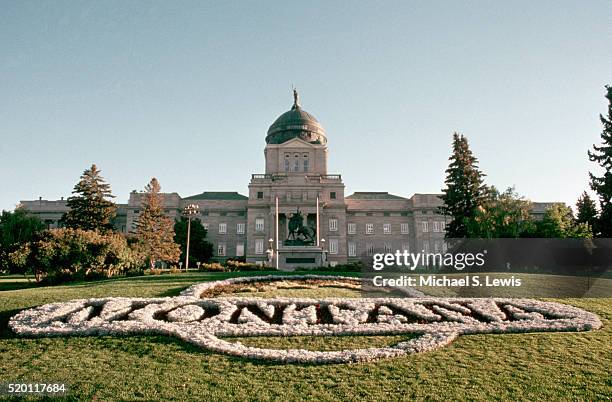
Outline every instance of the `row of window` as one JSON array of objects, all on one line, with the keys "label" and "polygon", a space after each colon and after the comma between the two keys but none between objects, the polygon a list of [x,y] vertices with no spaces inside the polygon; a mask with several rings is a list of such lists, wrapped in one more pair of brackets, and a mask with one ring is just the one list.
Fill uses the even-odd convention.
[{"label": "row of window", "polygon": [[[257,199],[263,199],[264,197],[264,192],[262,191],[258,191],[256,195]],[[329,193],[330,199],[337,199],[337,195],[335,191]],[[302,200],[306,201],[307,199],[308,201],[308,192],[303,192],[302,195]],[[287,200],[290,201],[292,200],[292,193],[288,192],[286,195]],[[299,199],[299,195],[298,193],[298,197]],[[293,197],[295,198],[294,194]]]},{"label": "row of window", "polygon": [[[443,253],[447,251],[447,246],[445,242],[441,241],[434,241],[434,252],[438,253],[442,252]],[[353,257],[357,256],[357,244],[354,242],[348,242],[348,256]],[[365,248],[366,255],[371,256],[374,254],[375,248],[374,243],[366,243]],[[391,253],[395,251],[393,248],[391,243],[384,243],[382,250],[386,253]],[[422,251],[426,253],[430,253],[430,247],[429,242],[425,241],[422,245]],[[410,252],[410,247],[408,243],[401,244],[400,250]],[[331,247],[330,248],[330,254],[332,254]]]},{"label": "row of window", "polygon": [[[446,223],[443,221],[433,221],[433,232],[444,232],[445,230]],[[421,224],[422,232],[427,233],[425,232],[429,232],[429,222],[424,220]]]},{"label": "row of window", "polygon": [[[300,155],[295,153],[293,160],[290,159],[290,154],[285,154],[284,167],[286,172],[292,171],[296,172],[300,172]],[[309,168],[309,163],[308,154],[303,154],[303,159],[302,166],[304,172],[308,172]]]},{"label": "row of window", "polygon": [[[329,254],[334,255],[338,254],[339,244],[339,239],[329,239]],[[441,241],[434,241],[433,253],[446,252],[447,246],[445,242]],[[255,239],[255,254],[263,255],[265,243],[264,239]],[[348,242],[348,257],[356,257],[358,251],[356,242]],[[226,243],[220,242],[217,246],[217,256],[226,256]],[[245,255],[244,243],[236,243],[236,256],[241,257]],[[365,248],[366,255],[370,256],[374,254],[375,248],[374,243],[366,243]],[[384,243],[382,250],[386,253],[391,253],[395,251],[393,248],[391,243]],[[422,245],[422,250],[426,253],[430,253],[430,244],[426,240]],[[410,247],[408,243],[401,244],[400,250],[410,252]]]},{"label": "row of window", "polygon": [[[255,221],[255,230],[258,232],[264,232],[264,218],[257,218]],[[236,234],[245,234],[246,227],[245,223],[236,223]],[[227,234],[227,223],[219,223],[218,230],[218,234]],[[203,223],[203,226],[208,232],[209,228],[209,223]]]},{"label": "row of window", "polygon": [[[433,232],[445,232],[445,221],[432,221]],[[255,218],[255,232],[264,232],[264,218]],[[338,231],[338,219],[334,218],[329,219],[329,231],[334,232]],[[347,234],[357,234],[357,223],[348,223],[347,228]],[[365,223],[365,234],[374,234],[374,223]],[[400,230],[401,234],[409,234],[409,223],[400,223]],[[236,228],[236,234],[245,234],[245,223],[237,223]],[[382,228],[384,234],[392,234],[391,225],[390,223],[383,223]],[[218,234],[227,234],[227,223],[219,223]],[[426,221],[421,222],[421,227],[423,232],[429,232],[429,222]],[[207,231],[209,228],[209,224],[204,222],[203,226]]]},{"label": "row of window", "polygon": [[[338,230],[338,223],[337,219],[333,218],[329,220],[329,231],[333,232]],[[347,234],[357,234],[357,223],[347,223]],[[374,223],[365,223],[365,234],[374,234]],[[383,231],[383,234],[392,234],[392,227],[390,223],[383,223],[382,227]],[[409,234],[409,223],[400,223],[400,234]]]}]

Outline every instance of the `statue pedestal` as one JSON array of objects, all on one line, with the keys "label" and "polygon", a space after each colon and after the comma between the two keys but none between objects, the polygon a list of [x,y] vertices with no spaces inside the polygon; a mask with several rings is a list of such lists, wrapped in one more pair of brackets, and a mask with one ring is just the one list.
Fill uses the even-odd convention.
[{"label": "statue pedestal", "polygon": [[310,268],[315,268],[320,267],[326,264],[323,260],[323,250],[321,247],[313,246],[282,246],[278,251],[277,258],[279,258],[279,270],[288,271],[292,271],[299,267]]}]

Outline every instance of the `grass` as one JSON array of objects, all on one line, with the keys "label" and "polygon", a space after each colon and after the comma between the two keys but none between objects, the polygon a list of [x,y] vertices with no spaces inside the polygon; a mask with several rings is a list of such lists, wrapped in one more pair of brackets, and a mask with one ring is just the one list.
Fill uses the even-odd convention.
[{"label": "grass", "polygon": [[[219,279],[237,275],[233,273],[191,273],[185,274],[128,278],[52,287],[0,291],[0,381],[64,381],[70,384],[73,399],[124,400],[176,399],[181,400],[325,400],[340,399],[393,400],[428,399],[513,400],[517,399],[548,400],[596,400],[612,398],[612,378],[609,373],[612,362],[612,298],[559,300],[599,314],[604,324],[604,329],[582,333],[541,333],[462,336],[451,345],[429,353],[363,364],[341,365],[289,365],[248,360],[209,352],[169,337],[157,336],[57,338],[24,339],[16,337],[6,329],[8,318],[21,309],[50,302],[92,297],[115,296],[147,297],[175,295],[194,282]],[[393,344],[407,337],[353,337],[231,338],[249,345],[276,348],[298,347],[316,350],[328,350]],[[8,289],[11,281],[0,282],[0,288]]]}]

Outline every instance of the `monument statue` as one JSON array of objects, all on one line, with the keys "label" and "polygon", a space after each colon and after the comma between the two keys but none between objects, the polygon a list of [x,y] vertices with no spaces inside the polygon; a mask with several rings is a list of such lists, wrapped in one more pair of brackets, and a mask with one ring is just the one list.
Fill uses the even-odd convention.
[{"label": "monument statue", "polygon": [[293,105],[292,109],[295,109],[300,107],[299,102],[299,96],[296,88],[293,88],[294,105]]},{"label": "monument statue", "polygon": [[298,207],[296,213],[293,213],[289,219],[288,226],[289,233],[284,245],[313,245],[316,239],[315,238],[316,232],[314,228],[307,226],[303,224],[303,216]]}]

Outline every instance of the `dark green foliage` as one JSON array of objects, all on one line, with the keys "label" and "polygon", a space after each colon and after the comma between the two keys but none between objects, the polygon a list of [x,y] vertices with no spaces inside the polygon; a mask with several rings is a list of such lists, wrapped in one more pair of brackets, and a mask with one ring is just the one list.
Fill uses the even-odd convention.
[{"label": "dark green foliage", "polygon": [[530,214],[531,202],[518,195],[513,188],[509,188],[501,194],[494,186],[487,189],[487,190],[481,206],[478,207],[473,219],[469,220],[467,224],[468,233],[468,237],[473,238],[517,238],[522,236],[526,231],[530,231],[534,224]]},{"label": "dark green foliage", "polygon": [[468,144],[467,138],[454,132],[453,137],[453,152],[450,158],[450,164],[446,172],[447,176],[445,180],[446,188],[442,190],[442,198],[444,205],[440,212],[452,218],[446,227],[446,238],[463,238],[468,236],[468,224],[475,217],[479,207],[483,204],[485,196],[485,187],[483,183],[484,174],[479,171],[477,159],[473,156]]},{"label": "dark green foliage", "polygon": [[592,232],[587,223],[578,223],[574,218],[571,208],[562,204],[556,204],[547,210],[542,220],[535,222],[535,230],[524,237],[552,238],[592,238]]},{"label": "dark green foliage", "polygon": [[592,231],[595,227],[597,222],[598,216],[598,212],[595,203],[585,191],[578,200],[576,204],[577,210],[576,222],[580,223],[584,223],[588,224]]},{"label": "dark green foliage", "polygon": [[103,233],[96,231],[87,231],[80,229],[63,228],[48,230],[38,234],[36,239],[24,245],[11,255],[12,263],[24,268],[25,272],[34,274],[37,280],[55,283],[75,280],[92,279],[103,277],[107,278],[141,268],[143,260],[139,254],[128,247],[126,239],[123,235],[115,233]]},{"label": "dark green foliage", "polygon": [[105,182],[95,164],[90,168],[84,171],[79,181],[75,186],[73,192],[74,195],[68,198],[67,205],[70,209],[63,217],[63,223],[68,227],[76,229],[91,230],[97,230],[103,232],[113,231],[112,219],[116,216],[116,205],[108,198],[114,198],[111,192],[110,185]]},{"label": "dark green foliage", "polygon": [[[190,242],[190,249],[189,255],[190,265],[194,265],[198,262],[208,262],[213,254],[213,246],[210,242],[206,241],[207,232],[199,219],[191,219]],[[181,261],[185,261],[187,238],[188,218],[182,216],[179,220],[175,221],[174,228],[175,235],[173,240],[181,247]]]},{"label": "dark green foliage", "polygon": [[10,262],[9,255],[16,250],[22,245],[30,241],[39,233],[45,229],[44,223],[38,218],[29,214],[25,209],[17,207],[14,212],[2,211],[0,218],[0,271],[7,270],[12,273],[16,273],[21,272],[19,268]]},{"label": "dark green foliage", "polygon": [[612,86],[606,86],[607,92],[606,98],[609,100],[607,118],[600,114],[600,119],[603,125],[603,130],[601,134],[602,145],[593,145],[593,151],[588,151],[589,160],[595,162],[603,169],[603,174],[599,176],[589,171],[590,183],[591,189],[595,191],[599,197],[600,209],[600,214],[595,227],[595,232],[598,236],[608,238],[612,237]]}]

